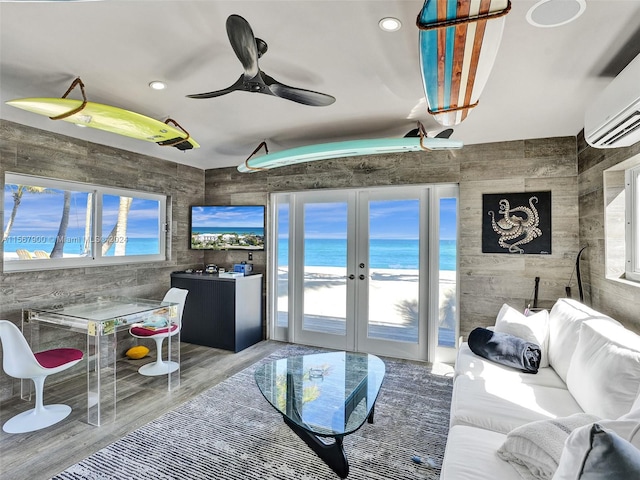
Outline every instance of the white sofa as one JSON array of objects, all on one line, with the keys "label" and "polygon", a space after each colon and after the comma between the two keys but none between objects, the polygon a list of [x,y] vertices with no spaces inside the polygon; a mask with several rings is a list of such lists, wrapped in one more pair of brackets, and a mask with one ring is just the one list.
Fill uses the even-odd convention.
[{"label": "white sofa", "polygon": [[[566,438],[571,437],[569,444],[577,442],[585,429],[591,429],[596,422],[612,430],[640,449],[640,336],[626,329],[617,321],[574,300],[560,298],[542,321],[546,327],[543,339],[539,342],[549,366],[542,367],[535,375],[498,364],[475,355],[466,343],[461,343],[456,362],[449,432],[440,480],[482,480],[534,478],[577,479],[579,467],[570,465],[568,458],[576,452],[566,447]],[[539,461],[549,464],[559,463],[558,454],[563,457],[558,473],[528,470],[527,455],[543,457],[550,455],[555,459],[546,458],[531,460],[533,464]],[[508,461],[497,451],[510,448],[521,440],[520,435],[529,442],[516,456]],[[549,430],[557,426],[556,446]],[[525,456],[523,466],[519,463],[521,455]],[[561,470],[569,473],[560,477]]]}]

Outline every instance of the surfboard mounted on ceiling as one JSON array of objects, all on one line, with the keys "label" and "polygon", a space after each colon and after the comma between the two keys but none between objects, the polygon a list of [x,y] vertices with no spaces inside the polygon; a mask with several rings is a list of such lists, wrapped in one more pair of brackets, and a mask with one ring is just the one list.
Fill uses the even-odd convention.
[{"label": "surfboard mounted on ceiling", "polygon": [[425,93],[429,112],[443,126],[454,126],[465,120],[472,109],[477,105],[494,63],[501,40],[506,15],[511,9],[511,0],[426,0],[417,19],[417,25],[420,30],[419,36],[420,62]]},{"label": "surfboard mounted on ceiling", "polygon": [[[422,133],[418,136],[399,138],[367,139],[316,144],[293,148],[274,153],[268,153],[266,142],[262,142],[247,159],[246,161],[237,167],[238,171],[245,173],[256,172],[283,166],[328,159],[365,155],[436,150],[444,150],[459,149],[463,147],[463,142],[446,138],[428,138]],[[267,154],[252,158],[263,146]]]},{"label": "surfboard mounted on ceiling", "polygon": [[[130,111],[116,107],[87,101],[83,84],[80,78],[76,78],[62,98],[25,98],[7,101],[8,105],[49,117],[53,120],[62,120],[82,126],[90,127],[138,139],[156,143],[162,146],[173,146],[182,151],[200,147],[198,143],[173,119],[168,119],[164,122]],[[65,97],[78,85],[82,92],[83,100],[69,99]]]}]

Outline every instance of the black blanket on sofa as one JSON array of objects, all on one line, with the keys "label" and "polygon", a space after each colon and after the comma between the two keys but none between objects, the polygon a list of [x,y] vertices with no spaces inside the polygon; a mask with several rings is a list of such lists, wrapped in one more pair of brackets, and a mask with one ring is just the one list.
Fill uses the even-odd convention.
[{"label": "black blanket on sofa", "polygon": [[541,353],[540,346],[509,334],[501,332],[496,332],[483,328],[479,327],[470,332],[468,339],[468,344],[473,353],[487,359],[500,364],[522,370],[527,373],[537,373],[540,365]]}]

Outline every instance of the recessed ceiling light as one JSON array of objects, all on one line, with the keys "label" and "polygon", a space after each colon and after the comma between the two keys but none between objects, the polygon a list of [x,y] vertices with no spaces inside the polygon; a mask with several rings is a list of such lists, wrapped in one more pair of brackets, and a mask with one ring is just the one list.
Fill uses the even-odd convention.
[{"label": "recessed ceiling light", "polygon": [[534,26],[544,28],[560,26],[571,22],[579,17],[586,9],[586,0],[541,0],[530,8],[526,15],[527,21]]},{"label": "recessed ceiling light", "polygon": [[385,17],[379,21],[379,27],[384,31],[393,32],[399,30],[401,27],[401,22],[397,18],[389,17]]},{"label": "recessed ceiling light", "polygon": [[166,88],[166,84],[164,82],[160,81],[153,81],[149,83],[149,87],[155,90],[162,90]]}]

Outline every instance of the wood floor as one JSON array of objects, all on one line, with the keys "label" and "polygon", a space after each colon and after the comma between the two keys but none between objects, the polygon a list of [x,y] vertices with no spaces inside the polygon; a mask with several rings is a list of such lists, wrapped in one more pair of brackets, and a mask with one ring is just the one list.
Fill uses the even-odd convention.
[{"label": "wood floor", "polygon": [[[25,434],[10,434],[0,431],[0,479],[5,480],[35,480],[48,479],[84,458],[205,390],[215,385],[285,345],[274,341],[264,341],[238,353],[183,343],[181,353],[181,387],[169,393],[166,389],[166,380],[142,381],[136,370],[142,361],[123,360],[118,362],[118,374],[117,418],[115,423],[100,427],[90,426],[86,421],[86,377],[81,375],[57,384],[45,385],[45,403],[65,403],[73,408],[71,415],[57,425],[38,431]],[[8,418],[31,407],[29,403],[21,400],[17,397],[0,405],[0,422],[4,423]]]}]

